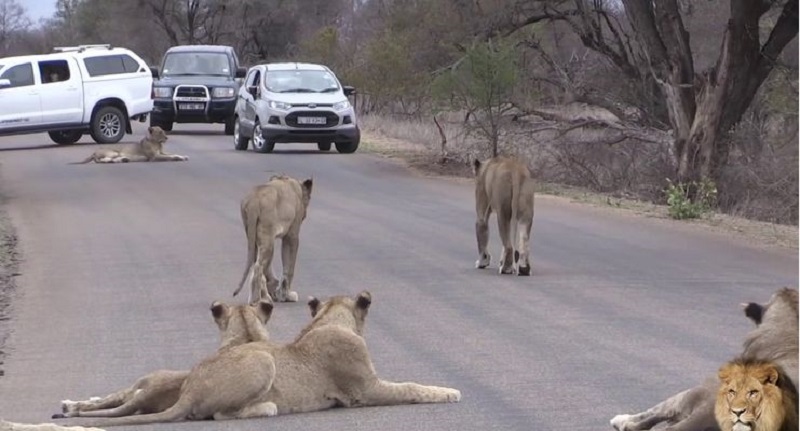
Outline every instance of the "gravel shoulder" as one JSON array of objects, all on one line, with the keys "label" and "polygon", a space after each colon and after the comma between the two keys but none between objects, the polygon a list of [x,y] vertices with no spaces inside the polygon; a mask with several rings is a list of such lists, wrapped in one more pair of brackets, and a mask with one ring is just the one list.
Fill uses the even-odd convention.
[{"label": "gravel shoulder", "polygon": [[11,305],[15,290],[14,278],[17,274],[17,266],[18,256],[16,246],[16,238],[13,227],[5,211],[5,199],[0,195],[0,378],[5,374],[3,368],[5,352],[5,342],[10,332],[10,319]]}]

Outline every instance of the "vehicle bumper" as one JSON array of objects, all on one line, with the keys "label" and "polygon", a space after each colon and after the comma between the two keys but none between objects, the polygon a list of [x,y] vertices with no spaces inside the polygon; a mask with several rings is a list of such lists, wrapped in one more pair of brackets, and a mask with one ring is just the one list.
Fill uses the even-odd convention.
[{"label": "vehicle bumper", "polygon": [[208,102],[203,110],[176,110],[176,103],[171,99],[155,99],[151,115],[152,121],[161,122],[190,123],[222,123],[231,117],[235,109],[236,99],[219,99]]},{"label": "vehicle bumper", "polygon": [[282,143],[307,143],[330,142],[360,142],[360,131],[357,125],[350,125],[333,129],[303,129],[262,127],[262,137],[269,142]]}]

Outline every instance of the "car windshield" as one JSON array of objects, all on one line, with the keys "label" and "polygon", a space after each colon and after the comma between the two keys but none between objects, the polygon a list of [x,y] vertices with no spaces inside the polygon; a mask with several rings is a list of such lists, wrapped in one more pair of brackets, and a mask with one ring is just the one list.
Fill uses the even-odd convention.
[{"label": "car windshield", "polygon": [[194,75],[203,76],[230,76],[231,72],[228,58],[225,54],[221,53],[185,52],[169,53],[164,60],[162,76],[190,76]]},{"label": "car windshield", "polygon": [[330,72],[323,70],[280,70],[276,71],[269,71],[266,75],[266,87],[269,91],[277,93],[324,93],[337,91],[339,87],[337,80]]}]

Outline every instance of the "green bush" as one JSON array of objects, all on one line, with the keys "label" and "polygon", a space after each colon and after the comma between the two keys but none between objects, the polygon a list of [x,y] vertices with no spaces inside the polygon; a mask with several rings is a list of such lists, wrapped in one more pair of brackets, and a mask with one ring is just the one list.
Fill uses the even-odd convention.
[{"label": "green bush", "polygon": [[[717,196],[717,189],[714,182],[707,178],[697,182],[693,181],[688,183],[673,183],[667,178],[668,185],[665,191],[667,197],[668,213],[671,218],[678,219],[687,219],[698,218],[707,212],[716,204]],[[694,198],[690,197],[690,191],[694,191]]]}]

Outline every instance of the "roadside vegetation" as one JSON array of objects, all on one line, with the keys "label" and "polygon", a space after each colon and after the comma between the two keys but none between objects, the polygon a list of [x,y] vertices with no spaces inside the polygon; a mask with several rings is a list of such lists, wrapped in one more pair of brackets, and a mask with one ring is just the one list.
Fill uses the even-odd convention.
[{"label": "roadside vegetation", "polygon": [[672,217],[686,219],[714,210],[771,223],[798,225],[798,4],[791,0],[505,0],[375,0],[365,1],[343,0],[195,0],[187,1],[143,0],[116,2],[97,0],[57,0],[57,13],[44,23],[32,23],[18,0],[0,0],[0,56],[48,51],[54,46],[84,43],[109,43],[131,48],[154,65],[168,46],[191,43],[233,44],[246,66],[265,61],[297,60],[327,63],[346,83],[359,89],[355,102],[367,130],[419,145],[431,165],[461,167],[471,158],[503,153],[525,157],[538,180],[667,205]]}]

